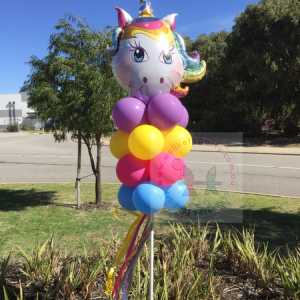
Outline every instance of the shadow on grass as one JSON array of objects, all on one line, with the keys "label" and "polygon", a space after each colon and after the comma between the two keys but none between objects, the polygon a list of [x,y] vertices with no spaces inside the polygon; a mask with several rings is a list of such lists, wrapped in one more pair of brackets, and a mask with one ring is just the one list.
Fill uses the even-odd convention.
[{"label": "shadow on grass", "polygon": [[[161,224],[172,223],[178,223],[185,224],[188,228],[192,223],[197,224],[199,217],[200,224],[205,225],[210,222],[209,226],[212,230],[212,232],[217,228],[216,224],[218,224],[222,231],[227,231],[231,230],[232,226],[242,232],[243,228],[255,228],[255,242],[260,245],[268,243],[270,249],[280,248],[278,249],[285,251],[287,245],[291,250],[296,247],[300,247],[300,233],[299,229],[300,219],[300,209],[294,213],[279,212],[274,210],[278,209],[278,207],[270,207],[257,210],[246,209],[246,210],[226,208],[220,214],[205,218],[203,216],[190,214],[190,216],[185,215],[178,212],[173,212],[166,210],[161,213],[157,216],[156,221]],[[202,211],[210,209],[208,208],[202,207]],[[238,216],[240,217],[240,221],[236,222]]]},{"label": "shadow on grass", "polygon": [[0,189],[0,211],[21,211],[28,207],[33,207],[43,205],[54,204],[55,199],[56,191],[40,191],[35,189],[25,190]]}]

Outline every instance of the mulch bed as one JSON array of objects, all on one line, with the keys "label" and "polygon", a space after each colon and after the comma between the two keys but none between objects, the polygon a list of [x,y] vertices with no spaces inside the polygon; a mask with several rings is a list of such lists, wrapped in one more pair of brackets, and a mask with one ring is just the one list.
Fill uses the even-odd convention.
[{"label": "mulch bed", "polygon": [[[230,266],[225,257],[214,263],[214,273],[218,286],[215,292],[218,299],[220,289],[222,292],[221,300],[234,300],[238,299],[249,300],[279,300],[283,293],[283,286],[279,278],[275,279],[275,282],[266,288],[259,286],[254,279],[242,271],[232,271]],[[19,263],[14,268],[6,279],[6,288],[10,293],[10,300],[16,299],[13,294],[20,295],[19,285],[19,281],[21,281],[24,295],[27,300],[37,300],[37,292],[41,300],[46,293],[46,292],[41,281],[30,283],[26,282],[26,277],[19,271],[21,264]],[[101,273],[97,278],[92,289],[92,293],[90,298],[85,298],[86,295],[83,294],[80,287],[76,291],[72,299],[77,300],[91,300],[95,299],[100,300],[105,300],[109,298],[104,294],[105,290],[106,280],[105,274]],[[207,260],[199,260],[197,266],[202,269],[208,269],[210,262]],[[64,299],[63,295],[60,291],[57,299]],[[4,299],[2,290],[0,288],[0,300]],[[156,256],[154,260],[158,260]]]}]

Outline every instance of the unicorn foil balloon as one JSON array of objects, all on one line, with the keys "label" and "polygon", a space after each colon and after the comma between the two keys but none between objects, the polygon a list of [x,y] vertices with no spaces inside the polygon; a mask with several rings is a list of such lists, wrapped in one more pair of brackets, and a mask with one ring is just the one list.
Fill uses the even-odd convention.
[{"label": "unicorn foil balloon", "polygon": [[180,82],[189,83],[196,82],[204,76],[206,69],[205,61],[201,61],[199,56],[196,51],[193,58],[188,56],[184,40],[175,30],[175,20],[178,14],[171,14],[161,19],[156,18],[152,15],[152,11],[149,0],[145,0],[140,3],[141,5],[138,17],[134,19],[126,12],[119,8],[115,8],[118,12],[118,26],[115,31],[113,37],[113,46],[106,48],[109,54],[114,56],[113,63],[113,71],[116,79],[121,86],[129,92],[129,96],[137,98],[147,103],[153,97],[160,93],[167,94],[171,94],[179,98],[184,97],[188,92],[188,86],[184,90],[180,86]]}]

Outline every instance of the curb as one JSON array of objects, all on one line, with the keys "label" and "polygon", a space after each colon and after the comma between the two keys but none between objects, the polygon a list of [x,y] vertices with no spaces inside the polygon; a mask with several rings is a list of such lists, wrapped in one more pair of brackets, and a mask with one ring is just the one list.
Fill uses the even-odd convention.
[{"label": "curb", "polygon": [[[274,194],[265,194],[261,193],[245,192],[239,191],[223,190],[219,190],[217,191],[223,192],[227,192],[241,194],[259,195],[262,196],[278,197],[294,199],[300,199],[300,197],[287,196]],[[76,184],[73,182],[12,182],[8,183],[0,183],[0,185],[19,184]],[[114,185],[122,185],[122,183],[103,183],[101,184]],[[81,184],[96,184],[93,182],[81,182]],[[206,188],[198,188],[192,187],[196,190],[206,190]]]},{"label": "curb", "polygon": [[[257,154],[274,155],[287,155],[300,156],[300,148],[299,150],[299,154],[295,153],[279,153],[263,152],[256,152],[240,151],[242,152],[234,151],[228,151],[229,153],[252,154]],[[192,150],[192,149],[189,151],[194,152],[215,152],[217,151],[201,150]],[[226,153],[227,152],[221,151],[218,152]]]}]

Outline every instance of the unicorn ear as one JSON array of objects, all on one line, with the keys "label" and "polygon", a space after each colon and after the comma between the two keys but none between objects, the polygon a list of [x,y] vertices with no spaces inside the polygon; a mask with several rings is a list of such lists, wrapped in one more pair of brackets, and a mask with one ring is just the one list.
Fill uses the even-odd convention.
[{"label": "unicorn ear", "polygon": [[169,25],[170,23],[170,27],[171,31],[174,31],[175,27],[175,18],[179,15],[177,14],[172,14],[168,15],[161,20],[164,21],[168,23]]},{"label": "unicorn ear", "polygon": [[131,16],[125,11],[121,9],[116,7],[115,9],[118,11],[118,23],[119,27],[123,29],[126,24],[131,23],[132,19],[133,20]]}]

